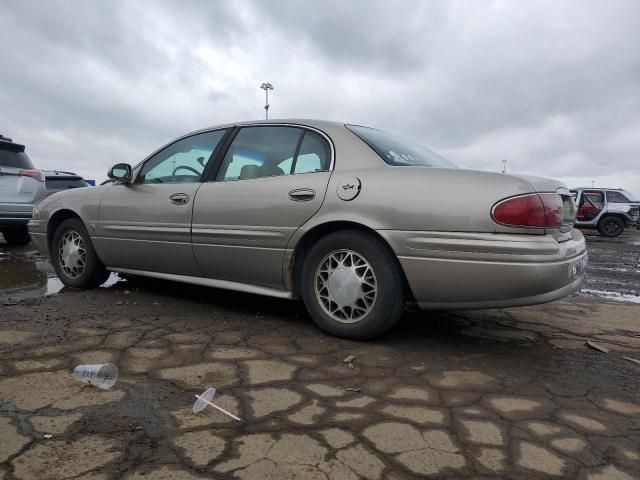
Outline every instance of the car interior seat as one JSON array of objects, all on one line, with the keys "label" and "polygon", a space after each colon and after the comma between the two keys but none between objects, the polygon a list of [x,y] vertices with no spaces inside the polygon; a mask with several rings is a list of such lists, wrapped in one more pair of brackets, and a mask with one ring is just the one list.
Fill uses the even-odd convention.
[{"label": "car interior seat", "polygon": [[239,179],[248,179],[255,178],[265,176],[261,174],[261,169],[258,165],[254,165],[248,164],[250,165],[243,165],[240,171]]}]

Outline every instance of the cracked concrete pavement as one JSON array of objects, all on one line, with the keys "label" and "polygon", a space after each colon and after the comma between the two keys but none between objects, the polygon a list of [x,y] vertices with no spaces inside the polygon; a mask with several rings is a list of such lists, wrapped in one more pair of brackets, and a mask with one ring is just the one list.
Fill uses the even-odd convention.
[{"label": "cracked concrete pavement", "polygon": [[[364,343],[332,338],[315,329],[300,304],[172,283],[132,278],[109,287],[84,292],[65,289],[56,295],[5,302],[0,318],[0,479],[284,479],[516,478],[640,479],[640,366],[622,357],[640,358],[640,306],[575,297],[551,304],[519,309],[448,313],[406,313],[398,327],[382,338]],[[77,363],[109,361],[117,363],[121,374],[114,389],[103,391],[74,381],[70,372]],[[191,410],[195,394],[211,386],[218,388],[216,403],[243,418],[239,423],[210,408],[194,415]],[[584,346],[587,338],[611,349],[607,355]],[[350,364],[342,361],[350,355],[356,356]]]}]

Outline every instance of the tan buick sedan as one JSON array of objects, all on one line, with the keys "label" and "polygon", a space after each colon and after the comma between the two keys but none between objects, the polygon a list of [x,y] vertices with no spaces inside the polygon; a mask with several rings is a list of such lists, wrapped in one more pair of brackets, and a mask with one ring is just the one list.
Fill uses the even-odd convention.
[{"label": "tan buick sedan", "polygon": [[460,169],[426,148],[373,128],[322,121],[298,120],[276,120],[223,125],[190,133],[157,150],[134,168],[124,163],[113,166],[109,173],[111,184],[59,193],[42,201],[34,210],[29,230],[39,249],[49,255],[62,282],[69,287],[90,288],[102,284],[113,271],[292,299],[302,298],[313,321],[329,333],[347,338],[368,338],[381,334],[396,323],[406,302],[415,302],[423,309],[467,309],[520,306],[551,301],[575,292],[582,282],[587,259],[583,235],[573,228],[575,209],[571,195],[562,183],[554,180]]}]

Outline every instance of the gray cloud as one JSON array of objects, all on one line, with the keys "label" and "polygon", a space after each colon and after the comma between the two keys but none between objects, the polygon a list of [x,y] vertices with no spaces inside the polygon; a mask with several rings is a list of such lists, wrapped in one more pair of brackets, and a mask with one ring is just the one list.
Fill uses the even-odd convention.
[{"label": "gray cloud", "polygon": [[276,117],[300,116],[344,120],[384,128],[428,144],[465,167],[498,170],[501,158],[509,159],[509,170],[562,178],[569,183],[592,181],[627,187],[640,196],[640,175],[636,158],[640,148],[640,51],[634,46],[640,26],[640,3],[633,1],[566,1],[506,2],[470,1],[410,2],[334,1],[156,2],[2,2],[0,21],[0,131],[26,143],[35,163],[46,168],[70,169],[101,179],[109,165],[120,160],[135,163],[158,146],[187,131],[211,124],[261,117],[263,96],[257,85],[266,80],[273,82],[272,111]]}]

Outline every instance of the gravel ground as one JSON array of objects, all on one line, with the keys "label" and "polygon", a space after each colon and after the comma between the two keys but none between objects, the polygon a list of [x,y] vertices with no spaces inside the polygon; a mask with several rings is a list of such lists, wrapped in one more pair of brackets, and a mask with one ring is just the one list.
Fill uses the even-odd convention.
[{"label": "gravel ground", "polygon": [[[26,248],[6,249],[12,255],[0,263],[0,479],[199,479],[204,478],[311,479],[490,478],[640,478],[640,365],[624,357],[640,359],[640,305],[632,303],[639,295],[639,234],[632,232],[615,241],[588,236],[590,260],[586,293],[546,305],[516,309],[441,313],[406,312],[399,325],[384,337],[366,343],[335,339],[316,330],[301,304],[173,283],[133,278],[91,291],[64,290],[51,276],[49,266]],[[103,391],[75,382],[69,372],[78,363],[116,362],[121,374],[114,389]],[[242,419],[239,423],[210,408],[196,415],[191,410],[195,395],[211,385],[219,390],[215,401]],[[585,346],[586,341],[597,342],[608,354]]]}]

